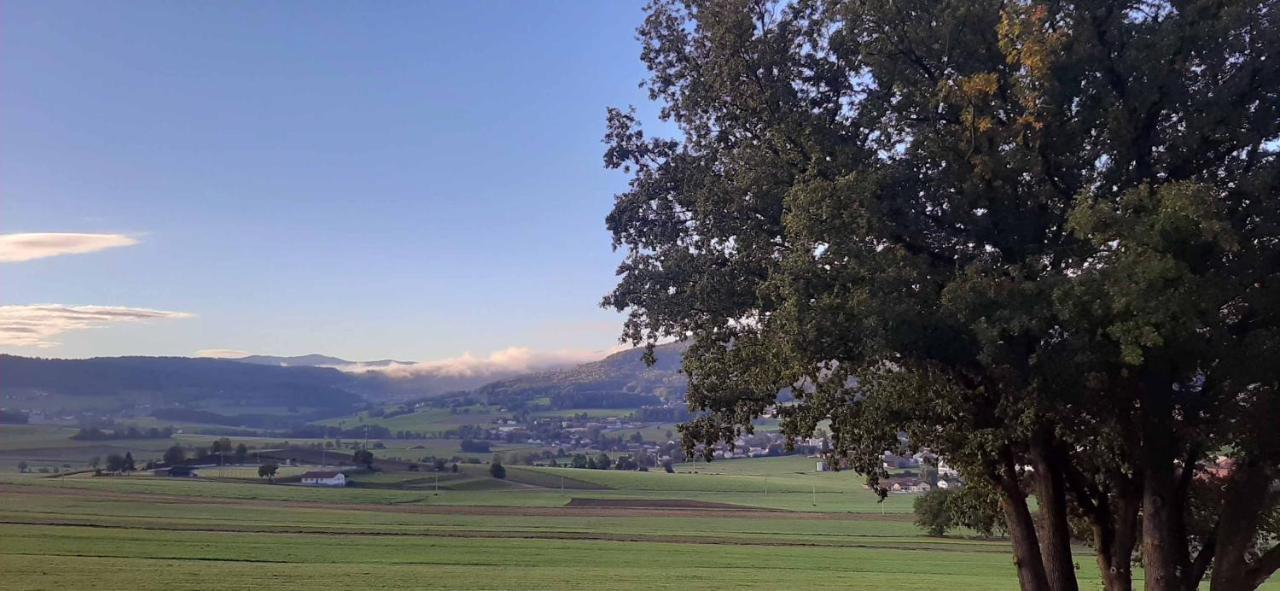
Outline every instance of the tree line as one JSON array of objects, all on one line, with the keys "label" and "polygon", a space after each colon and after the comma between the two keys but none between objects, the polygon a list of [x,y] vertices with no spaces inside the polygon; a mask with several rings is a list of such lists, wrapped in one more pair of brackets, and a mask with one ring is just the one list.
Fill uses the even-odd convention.
[{"label": "tree line", "polygon": [[125,439],[167,439],[172,437],[174,431],[172,427],[140,429],[132,426],[127,428],[119,428],[108,431],[95,427],[82,428],[69,438],[73,440],[88,441],[118,440]]},{"label": "tree line", "polygon": [[796,400],[777,407],[784,434],[802,438],[829,422],[833,450],[884,494],[882,454],[933,451],[961,472],[978,501],[1002,515],[1023,590],[1078,591],[1074,536],[1084,536],[1108,591],[1129,591],[1139,562],[1147,590],[1256,589],[1280,567],[1276,482],[1280,472],[1280,45],[1280,4],[1275,0],[1193,2],[1088,0],[828,2],[654,0],[639,31],[648,91],[678,135],[649,136],[634,110],[608,112],[605,165],[630,175],[605,223],[625,256],[605,305],[628,314],[623,337],[637,345],[687,339],[688,403],[701,414],[681,428],[686,449],[710,455],[714,444],[738,436],[789,391]]}]

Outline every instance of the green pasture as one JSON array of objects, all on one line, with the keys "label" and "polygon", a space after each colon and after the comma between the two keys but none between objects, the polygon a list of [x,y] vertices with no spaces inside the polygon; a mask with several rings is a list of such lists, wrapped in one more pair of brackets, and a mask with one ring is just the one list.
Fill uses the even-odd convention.
[{"label": "green pasture", "polygon": [[499,413],[477,407],[470,412],[456,414],[445,408],[426,408],[407,414],[390,417],[371,417],[365,412],[349,416],[320,421],[315,424],[327,425],[344,428],[354,428],[367,424],[385,427],[393,432],[404,431],[431,433],[439,433],[465,425],[485,425],[500,417]]},{"label": "green pasture", "polygon": [[[1004,544],[998,541],[923,538],[901,515],[849,520],[738,516],[734,512],[646,515],[550,508],[551,514],[495,514],[429,513],[336,502],[352,491],[304,490],[285,486],[157,481],[151,489],[134,489],[121,496],[77,495],[10,478],[0,483],[0,571],[5,573],[5,589],[77,588],[159,590],[263,588],[304,589],[341,580],[344,586],[372,589],[670,589],[783,588],[887,590],[929,588],[973,590],[1017,588]],[[296,497],[264,506],[251,500],[213,502],[198,497],[189,486],[284,489]],[[323,505],[301,501],[304,492],[340,493]],[[148,501],[186,495],[188,501]]]},{"label": "green pasture", "polygon": [[[695,589],[1011,590],[1018,588],[1006,541],[958,535],[939,539],[923,536],[910,517],[912,495],[895,495],[882,502],[852,473],[815,472],[812,458],[781,457],[680,464],[676,474],[507,466],[507,480],[490,478],[487,465],[461,464],[459,472],[354,472],[351,487],[333,489],[264,482],[250,465],[203,469],[198,479],[128,476],[0,474],[0,565],[5,589],[193,590],[198,589],[308,589],[324,585],[361,589],[520,590],[582,589],[656,590]],[[1088,548],[1076,548],[1084,590],[1099,586]],[[8,430],[42,446],[38,430]],[[281,467],[282,477],[306,468]]]}]

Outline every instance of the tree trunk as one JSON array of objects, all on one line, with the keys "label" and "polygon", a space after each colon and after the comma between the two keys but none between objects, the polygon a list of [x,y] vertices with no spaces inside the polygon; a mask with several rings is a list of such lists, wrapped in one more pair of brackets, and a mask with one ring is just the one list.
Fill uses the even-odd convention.
[{"label": "tree trunk", "polygon": [[1092,517],[1097,561],[1106,591],[1132,591],[1132,554],[1137,541],[1137,520],[1139,500],[1136,494],[1126,490],[1120,492],[1113,501],[1104,498]]},{"label": "tree trunk", "polygon": [[[1182,588],[1174,545],[1185,544],[1185,540],[1175,540],[1172,531],[1173,519],[1172,512],[1175,506],[1173,502],[1172,467],[1148,465],[1145,479],[1142,509],[1143,549],[1143,559],[1145,571],[1145,590],[1150,591],[1175,591]],[[1170,477],[1166,478],[1160,472],[1167,472]]]},{"label": "tree trunk", "polygon": [[1046,575],[1051,591],[1079,591],[1071,547],[1071,540],[1065,484],[1059,455],[1052,449],[1046,434],[1034,438],[1030,451],[1035,470],[1036,495],[1041,517],[1040,547]]},{"label": "tree trunk", "polygon": [[1231,475],[1225,491],[1222,510],[1218,523],[1210,589],[1214,591],[1245,591],[1256,588],[1263,580],[1250,580],[1257,578],[1245,558],[1255,539],[1271,481],[1270,476],[1261,464],[1254,463],[1238,465]]},{"label": "tree trunk", "polygon": [[1048,582],[1033,520],[1011,459],[1006,460],[996,484],[1001,493],[1001,505],[1005,515],[1014,553],[1014,561],[1022,591],[1052,591]]},{"label": "tree trunk", "polygon": [[1171,390],[1166,382],[1158,379],[1144,380],[1142,402],[1142,449],[1143,471],[1142,532],[1146,591],[1180,591],[1182,586],[1182,574],[1189,565],[1179,557],[1187,555],[1187,540],[1178,537],[1181,505],[1176,498]]}]

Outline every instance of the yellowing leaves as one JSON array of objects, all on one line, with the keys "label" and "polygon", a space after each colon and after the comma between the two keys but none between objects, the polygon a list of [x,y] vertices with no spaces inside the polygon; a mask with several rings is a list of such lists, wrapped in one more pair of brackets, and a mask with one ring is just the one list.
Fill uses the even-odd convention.
[{"label": "yellowing leaves", "polygon": [[1046,88],[1053,84],[1053,66],[1070,38],[1062,28],[1056,26],[1047,7],[1043,5],[1032,6],[1015,3],[1003,9],[997,29],[1000,50],[1004,53],[1007,63],[1015,68],[1013,92],[1019,103],[1027,112],[1015,120],[1022,129],[1037,130],[1042,129],[1044,125],[1039,116],[1040,107]]},{"label": "yellowing leaves", "polygon": [[1067,35],[1052,26],[1047,8],[1043,6],[1029,7],[1015,4],[1004,11],[997,29],[1000,49],[1005,53],[1007,62],[1011,65],[1018,66],[1033,78],[1043,80],[1047,79],[1056,54],[1060,52],[1068,39]]},{"label": "yellowing leaves", "polygon": [[989,98],[994,95],[998,91],[999,81],[997,75],[991,72],[968,76],[960,79],[958,83],[961,96],[971,100],[977,100]]}]

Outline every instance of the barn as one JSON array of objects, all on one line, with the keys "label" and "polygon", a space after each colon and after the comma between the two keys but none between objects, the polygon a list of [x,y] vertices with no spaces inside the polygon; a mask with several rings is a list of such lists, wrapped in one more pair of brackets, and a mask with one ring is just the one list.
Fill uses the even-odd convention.
[{"label": "barn", "polygon": [[301,475],[301,484],[311,486],[342,487],[346,486],[346,480],[345,476],[342,472],[332,471],[310,471]]}]

